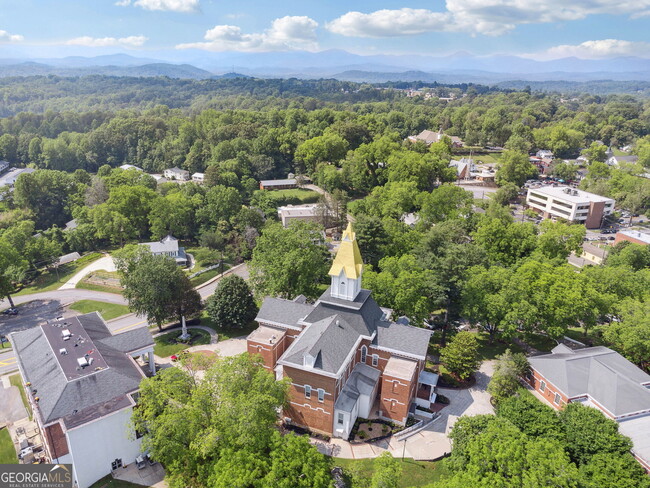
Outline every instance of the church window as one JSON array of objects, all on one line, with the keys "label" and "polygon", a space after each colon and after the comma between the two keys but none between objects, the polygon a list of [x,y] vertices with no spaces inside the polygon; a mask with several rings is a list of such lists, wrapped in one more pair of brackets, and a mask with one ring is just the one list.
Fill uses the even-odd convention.
[{"label": "church window", "polygon": [[367,354],[367,348],[364,344],[361,349],[361,362],[364,363],[366,362]]}]

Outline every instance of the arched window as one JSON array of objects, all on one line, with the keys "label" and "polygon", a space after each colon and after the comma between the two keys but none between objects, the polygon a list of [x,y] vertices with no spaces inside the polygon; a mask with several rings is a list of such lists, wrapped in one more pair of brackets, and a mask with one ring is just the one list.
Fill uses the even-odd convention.
[{"label": "arched window", "polygon": [[339,286],[339,293],[341,296],[345,296],[346,292],[345,287],[345,282],[341,282]]},{"label": "arched window", "polygon": [[367,352],[367,348],[364,344],[361,349],[361,362],[365,363],[366,362]]}]

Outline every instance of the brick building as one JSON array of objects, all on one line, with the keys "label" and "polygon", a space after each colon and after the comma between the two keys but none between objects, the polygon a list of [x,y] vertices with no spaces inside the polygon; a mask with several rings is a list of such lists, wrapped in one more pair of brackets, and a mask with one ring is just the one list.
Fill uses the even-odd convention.
[{"label": "brick building", "polygon": [[403,425],[415,404],[428,408],[434,399],[437,376],[423,371],[431,331],[390,321],[391,310],[381,308],[371,296],[371,292],[361,288],[363,263],[353,229],[349,225],[343,235],[341,245],[329,273],[332,284],[314,304],[310,304],[301,296],[292,301],[275,298],[266,298],[256,318],[260,326],[247,337],[248,353],[262,355],[264,367],[275,372],[278,378],[289,377],[291,381],[289,401],[283,415],[294,424],[337,437],[347,438],[357,418],[377,417],[387,419]]},{"label": "brick building", "polygon": [[631,454],[650,472],[650,376],[617,353],[606,347],[595,347],[573,350],[564,345],[553,348],[552,353],[529,358],[531,372],[525,379],[554,409],[559,409],[570,402],[579,402],[598,409],[606,416],[618,422],[621,433],[631,438],[634,447]]}]

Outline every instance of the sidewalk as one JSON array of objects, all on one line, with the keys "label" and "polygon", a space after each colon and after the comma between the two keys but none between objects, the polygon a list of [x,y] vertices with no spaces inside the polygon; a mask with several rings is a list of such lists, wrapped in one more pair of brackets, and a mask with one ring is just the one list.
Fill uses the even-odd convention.
[{"label": "sidewalk", "polygon": [[117,271],[111,255],[105,255],[105,256],[95,261],[82,269],[78,272],[58,289],[61,290],[70,289],[74,289],[79,282],[88,274],[94,271],[103,270],[111,272]]}]

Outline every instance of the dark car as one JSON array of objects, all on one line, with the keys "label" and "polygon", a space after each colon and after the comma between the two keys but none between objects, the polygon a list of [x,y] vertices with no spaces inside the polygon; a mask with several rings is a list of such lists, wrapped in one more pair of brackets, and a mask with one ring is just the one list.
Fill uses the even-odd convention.
[{"label": "dark car", "polygon": [[2,313],[6,315],[17,315],[18,313],[18,309],[16,308],[9,308],[5,310]]}]

